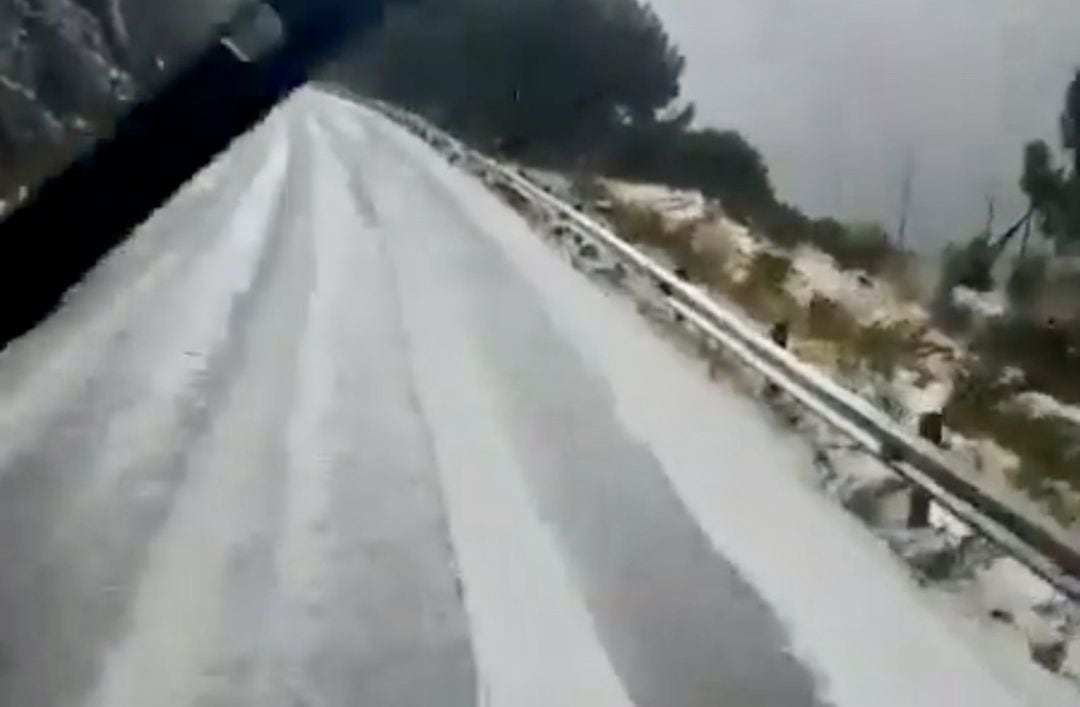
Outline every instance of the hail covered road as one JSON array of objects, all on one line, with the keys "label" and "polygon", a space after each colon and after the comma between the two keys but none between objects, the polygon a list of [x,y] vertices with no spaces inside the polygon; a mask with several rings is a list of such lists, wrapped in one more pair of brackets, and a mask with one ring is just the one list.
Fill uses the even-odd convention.
[{"label": "hail covered road", "polygon": [[0,354],[0,705],[18,707],[312,706],[696,707],[707,705],[1021,705],[924,603],[907,577],[854,521],[833,507],[792,470],[810,463],[809,451],[775,430],[750,401],[724,394],[650,331],[629,306],[582,280],[479,183],[446,164],[421,142],[364,108],[310,89],[302,91],[191,183],[91,274],[53,318]]}]

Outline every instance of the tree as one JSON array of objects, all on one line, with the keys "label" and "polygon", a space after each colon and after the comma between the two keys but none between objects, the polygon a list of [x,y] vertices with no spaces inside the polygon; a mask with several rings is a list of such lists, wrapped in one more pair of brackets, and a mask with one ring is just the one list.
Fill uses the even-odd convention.
[{"label": "tree", "polygon": [[991,252],[996,260],[1013,236],[1023,228],[1024,236],[1021,248],[1021,256],[1025,255],[1033,218],[1037,218],[1040,231],[1054,242],[1058,250],[1070,250],[1080,243],[1080,72],[1079,70],[1065,93],[1065,103],[1060,120],[1063,148],[1072,154],[1071,175],[1066,169],[1057,168],[1050,146],[1042,140],[1033,141],[1025,145],[1023,167],[1020,185],[1029,202],[1028,213],[992,246]]},{"label": "tree", "polygon": [[375,50],[347,59],[337,74],[387,99],[403,104],[489,149],[523,159],[698,189],[744,211],[776,203],[768,172],[760,153],[737,132],[692,128],[695,106],[675,104],[685,62],[655,13],[644,0],[445,0],[404,8],[393,8]]},{"label": "tree", "polygon": [[727,206],[734,208],[749,208],[773,203],[775,199],[767,168],[759,152],[736,132],[710,129],[696,130],[681,130],[682,116],[678,116],[670,122],[661,121],[626,126],[616,138],[602,165],[605,171],[630,178],[657,181],[677,187],[698,189],[706,195],[724,199]]},{"label": "tree", "polygon": [[636,0],[445,0],[393,11],[375,51],[363,55],[352,73],[376,93],[425,113],[449,127],[477,140],[512,143],[533,154],[573,154],[612,132],[618,125],[646,123],[677,97],[684,61],[651,8]]},{"label": "tree", "polygon": [[1029,201],[1029,218],[1037,218],[1040,231],[1054,242],[1059,250],[1067,250],[1080,240],[1080,173],[1069,174],[1055,165],[1049,146],[1044,141],[1034,141],[1025,146],[1024,169],[1020,184]]},{"label": "tree", "polygon": [[1027,313],[1033,306],[1044,287],[1048,277],[1048,260],[1045,256],[1021,257],[1006,283],[1006,292],[1011,306],[1020,313]]},{"label": "tree", "polygon": [[1078,69],[1066,93],[1065,106],[1061,116],[1061,130],[1064,147],[1073,152],[1073,178],[1080,178],[1080,69]]},{"label": "tree", "polygon": [[1054,166],[1049,146],[1044,141],[1038,140],[1027,144],[1024,151],[1023,172],[1020,182],[1021,188],[1029,200],[1032,211],[1040,211],[1059,199],[1062,186],[1062,176]]}]

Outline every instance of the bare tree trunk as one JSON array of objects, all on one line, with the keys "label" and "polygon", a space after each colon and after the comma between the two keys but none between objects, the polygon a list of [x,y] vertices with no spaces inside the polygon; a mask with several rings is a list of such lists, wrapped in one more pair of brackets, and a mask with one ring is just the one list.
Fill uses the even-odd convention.
[{"label": "bare tree trunk", "polygon": [[993,232],[993,227],[995,220],[995,200],[993,194],[987,194],[985,198],[987,205],[987,222],[985,230],[985,233],[990,234]]},{"label": "bare tree trunk", "polygon": [[906,245],[907,237],[907,230],[909,215],[912,199],[912,185],[914,173],[914,165],[913,161],[909,155],[906,165],[902,189],[901,200],[901,207],[900,220],[898,230],[898,246],[902,251]]},{"label": "bare tree trunk", "polygon": [[1034,207],[1032,206],[1029,212],[1029,217],[1025,220],[1024,233],[1021,243],[1019,256],[1021,260],[1026,256],[1027,249],[1029,242],[1032,230]]},{"label": "bare tree trunk", "polygon": [[996,262],[1012,240],[1025,224],[1029,222],[1035,213],[1033,205],[1019,220],[999,237],[991,243],[992,262]]}]

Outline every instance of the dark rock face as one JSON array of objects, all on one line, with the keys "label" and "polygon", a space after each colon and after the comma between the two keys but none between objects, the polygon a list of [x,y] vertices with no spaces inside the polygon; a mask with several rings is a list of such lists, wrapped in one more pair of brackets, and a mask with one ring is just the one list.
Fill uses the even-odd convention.
[{"label": "dark rock face", "polygon": [[0,0],[0,188],[7,192],[20,183],[32,182],[56,168],[77,144],[95,134],[134,94],[134,82],[112,54],[98,18],[71,0]]},{"label": "dark rock face", "polygon": [[11,195],[20,185],[32,185],[67,164],[79,148],[110,130],[116,117],[143,90],[151,87],[209,40],[216,26],[225,20],[239,3],[233,0],[0,0],[0,200]]}]

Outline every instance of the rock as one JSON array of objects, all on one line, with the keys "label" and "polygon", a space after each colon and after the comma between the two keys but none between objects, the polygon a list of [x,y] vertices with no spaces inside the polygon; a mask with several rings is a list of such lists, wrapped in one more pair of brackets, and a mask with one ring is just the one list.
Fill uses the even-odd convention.
[{"label": "rock", "polygon": [[1059,673],[1066,657],[1066,643],[1064,639],[1058,636],[1048,636],[1029,640],[1029,647],[1032,659],[1041,666],[1050,672]]},{"label": "rock", "polygon": [[1060,606],[1058,594],[1052,586],[1016,560],[1010,557],[1000,557],[993,560],[987,565],[979,569],[977,577],[987,604],[1010,612],[1016,617],[1034,612],[1038,614],[1053,613],[1054,608]]},{"label": "rock", "polygon": [[114,0],[0,0],[0,188],[6,190],[37,179],[67,163],[76,151],[109,125],[139,94],[160,84],[167,76],[164,67],[183,63],[204,47],[244,0],[141,0],[137,2]]},{"label": "rock", "polygon": [[586,243],[580,247],[579,254],[580,257],[586,260],[596,260],[599,256],[599,250],[597,246],[591,243]]},{"label": "rock", "polygon": [[875,523],[879,521],[884,500],[893,495],[906,489],[906,483],[897,476],[887,476],[879,479],[853,479],[841,486],[838,490],[838,495],[841,502],[847,509],[867,522]]},{"label": "rock", "polygon": [[616,286],[622,285],[625,280],[627,275],[625,267],[620,263],[614,263],[607,267],[601,267],[596,270],[596,274],[604,278]]},{"label": "rock", "polygon": [[947,536],[931,528],[893,531],[886,536],[891,547],[914,569],[925,578],[932,581],[944,580],[952,575],[960,560],[960,549]]},{"label": "rock", "polygon": [[1060,671],[1061,674],[1069,676],[1076,680],[1080,679],[1080,635],[1075,635],[1065,647],[1065,657]]},{"label": "rock", "polygon": [[816,451],[814,464],[820,482],[827,493],[838,500],[844,507],[864,521],[875,526],[894,526],[892,509],[895,504],[894,498],[907,488],[906,482],[890,468],[879,461],[876,457],[849,449],[846,440],[839,446],[823,446]]}]

